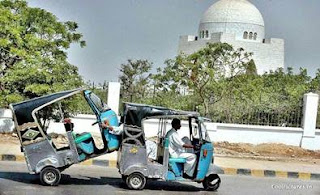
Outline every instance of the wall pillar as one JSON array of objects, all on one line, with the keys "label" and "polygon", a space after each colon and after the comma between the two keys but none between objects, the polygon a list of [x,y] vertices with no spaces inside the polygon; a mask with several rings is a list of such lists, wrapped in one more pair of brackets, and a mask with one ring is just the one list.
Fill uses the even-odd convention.
[{"label": "wall pillar", "polygon": [[120,83],[118,82],[109,82],[108,85],[108,101],[107,103],[110,108],[118,115],[119,115],[119,110],[120,92]]},{"label": "wall pillar", "polygon": [[12,118],[12,114],[11,110],[7,109],[1,109],[0,107],[0,133],[5,133],[12,132],[14,129],[14,124]]},{"label": "wall pillar", "polygon": [[316,125],[318,108],[319,99],[319,95],[318,95],[314,93],[309,93],[304,95],[304,100],[303,115],[302,126],[304,131],[303,134],[301,142],[301,146],[302,148],[314,150],[317,144],[319,143],[315,143],[316,139],[315,138]]}]

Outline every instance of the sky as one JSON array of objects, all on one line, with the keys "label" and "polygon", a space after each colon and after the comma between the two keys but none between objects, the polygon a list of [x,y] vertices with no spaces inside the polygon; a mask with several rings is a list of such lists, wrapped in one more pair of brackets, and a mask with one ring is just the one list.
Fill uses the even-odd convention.
[{"label": "sky", "polygon": [[[164,67],[164,60],[173,58],[177,55],[179,36],[184,35],[196,35],[201,17],[208,7],[218,0],[28,0],[29,6],[43,8],[53,13],[61,21],[74,21],[78,23],[80,32],[88,45],[84,48],[73,44],[68,51],[68,61],[79,68],[79,73],[83,76],[84,80],[99,83],[117,81],[120,74],[120,66],[130,59],[146,59],[153,63],[153,72],[158,67]],[[266,38],[281,38],[285,40],[285,66],[294,68],[297,73],[300,67],[307,68],[309,76],[315,76],[316,69],[320,69],[320,0],[250,0],[260,11],[264,17],[266,34]]]}]

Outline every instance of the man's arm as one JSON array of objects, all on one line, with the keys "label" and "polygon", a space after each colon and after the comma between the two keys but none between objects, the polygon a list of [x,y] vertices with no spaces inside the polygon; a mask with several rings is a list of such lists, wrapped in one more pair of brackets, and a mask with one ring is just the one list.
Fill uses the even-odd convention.
[{"label": "man's arm", "polygon": [[113,134],[118,135],[122,134],[123,130],[123,124],[121,124],[121,125],[117,127],[118,126],[109,126],[112,128],[111,132],[112,130]]},{"label": "man's arm", "polygon": [[183,144],[183,147],[188,148],[194,148],[194,146],[190,144]]},{"label": "man's arm", "polygon": [[185,148],[194,148],[194,146],[193,145],[184,143],[178,135],[177,133],[173,135],[173,140],[179,145]]},{"label": "man's arm", "polygon": [[120,135],[123,131],[123,125],[122,123],[119,127],[115,126],[112,126],[110,125],[108,120],[104,120],[106,121],[103,121],[102,126],[104,128],[108,128],[110,132],[111,131],[114,133],[112,134]]}]

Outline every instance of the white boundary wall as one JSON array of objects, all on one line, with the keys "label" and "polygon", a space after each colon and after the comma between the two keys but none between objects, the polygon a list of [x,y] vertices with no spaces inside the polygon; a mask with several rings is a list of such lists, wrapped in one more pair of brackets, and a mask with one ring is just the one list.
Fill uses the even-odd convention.
[{"label": "white boundary wall", "polygon": [[[303,138],[303,128],[278,127],[264,126],[245,125],[233,124],[211,123],[206,123],[206,125],[211,141],[217,142],[226,141],[233,143],[249,143],[253,144],[270,143],[279,143],[296,146],[300,146]],[[96,120],[95,115],[79,115],[71,119],[74,124],[74,132],[79,133],[85,132],[89,132],[95,134],[99,134],[99,125],[91,126]],[[145,137],[149,137],[156,136],[158,132],[158,120],[148,120],[144,122]],[[63,123],[59,123],[51,122],[49,126],[48,133],[55,133],[66,134]],[[315,133],[313,148],[313,150],[320,150],[320,129],[317,129]],[[179,133],[181,137],[185,136],[188,132],[188,126],[186,121],[182,121],[182,127]],[[171,127],[170,121],[168,121],[166,129],[168,131]]]},{"label": "white boundary wall", "polygon": [[[210,138],[211,138],[215,141],[225,141],[239,143],[249,143],[253,144],[270,143],[281,143],[289,145],[299,146],[300,144],[303,133],[303,129],[301,128],[280,127],[262,126],[249,125],[227,124],[214,123],[212,124],[208,124],[207,127],[209,131]],[[320,150],[320,144],[319,147]]]}]

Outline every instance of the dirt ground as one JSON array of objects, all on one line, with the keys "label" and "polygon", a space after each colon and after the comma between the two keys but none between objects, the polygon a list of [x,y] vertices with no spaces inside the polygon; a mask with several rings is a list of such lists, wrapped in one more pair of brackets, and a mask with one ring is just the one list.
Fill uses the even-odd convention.
[{"label": "dirt ground", "polygon": [[[320,164],[320,150],[316,151],[308,150],[295,146],[291,146],[282,144],[262,144],[256,145],[240,143],[217,142],[214,143],[215,149],[215,154],[219,156],[239,158],[243,158],[252,159],[273,161],[300,162],[306,162],[316,164]],[[0,145],[5,143],[14,145],[19,143],[17,136],[13,134],[0,134]],[[50,134],[51,137],[54,143],[58,148],[63,147],[68,145],[67,138],[63,135],[54,134]],[[103,147],[103,143],[101,139],[98,135],[94,135],[93,137],[96,145],[99,149]]]},{"label": "dirt ground", "polygon": [[218,142],[214,143],[216,155],[231,157],[247,158],[252,159],[273,161],[298,162],[307,162],[315,164],[320,164],[320,150],[316,151],[309,150],[303,149],[299,147],[276,143],[268,144],[261,144],[257,145],[240,143]]}]

